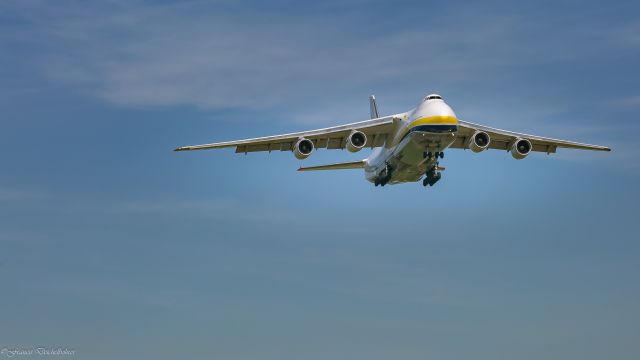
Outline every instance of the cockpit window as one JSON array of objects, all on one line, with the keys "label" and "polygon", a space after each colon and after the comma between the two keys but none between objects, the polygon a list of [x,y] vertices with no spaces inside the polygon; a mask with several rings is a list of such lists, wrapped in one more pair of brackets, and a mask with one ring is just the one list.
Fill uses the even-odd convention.
[{"label": "cockpit window", "polygon": [[429,95],[424,99],[427,100],[438,99],[442,99],[442,97],[438,95]]}]

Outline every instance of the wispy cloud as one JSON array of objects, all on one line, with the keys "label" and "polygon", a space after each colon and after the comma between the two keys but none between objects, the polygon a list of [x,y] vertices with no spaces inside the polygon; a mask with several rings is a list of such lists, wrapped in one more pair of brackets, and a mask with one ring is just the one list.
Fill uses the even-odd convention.
[{"label": "wispy cloud", "polygon": [[629,110],[640,109],[640,95],[633,95],[610,100],[605,104],[609,106],[616,109]]},{"label": "wispy cloud", "polygon": [[[471,9],[453,12],[438,11],[418,23],[401,23],[396,26],[379,26],[363,19],[354,22],[353,17],[328,17],[314,9],[256,9],[257,4],[241,6],[230,2],[205,3],[194,1],[168,5],[152,5],[146,2],[111,1],[92,5],[71,1],[54,3],[29,1],[14,9],[15,16],[29,25],[12,38],[33,45],[42,61],[38,64],[51,80],[79,87],[105,100],[122,105],[142,106],[171,105],[193,105],[205,108],[277,106],[332,92],[365,87],[395,86],[398,81],[409,81],[416,76],[441,83],[470,82],[489,77],[506,66],[521,66],[527,63],[593,55],[591,44],[599,32],[559,32],[551,37],[538,35],[533,24],[514,14],[477,14]],[[561,51],[568,41],[573,41],[571,51]]]},{"label": "wispy cloud", "polygon": [[613,26],[610,32],[613,36],[610,38],[613,40],[619,45],[624,48],[628,51],[634,51],[636,52],[640,50],[640,38],[638,35],[640,32],[640,21],[631,21],[633,22],[623,23]]},{"label": "wispy cloud", "polygon": [[30,201],[42,199],[46,197],[45,193],[39,191],[22,189],[14,188],[0,187],[0,202]]},{"label": "wispy cloud", "polygon": [[217,199],[193,200],[173,200],[169,199],[149,200],[137,200],[104,204],[103,206],[107,211],[111,210],[115,211],[139,215],[150,215],[154,216],[163,215],[175,216],[181,214],[185,214],[191,217],[209,218],[213,218],[221,220],[240,219],[256,224],[273,223],[281,223],[290,221],[296,216],[292,213],[277,211],[255,202],[248,202],[230,198],[215,198]]},{"label": "wispy cloud", "polygon": [[638,174],[640,170],[640,151],[635,143],[627,141],[617,141],[613,144],[606,144],[612,147],[612,152],[600,152],[586,153],[582,151],[573,150],[559,150],[555,157],[562,160],[587,163],[593,164],[595,160],[600,161],[598,167],[604,169],[613,168],[623,173],[634,174]]}]

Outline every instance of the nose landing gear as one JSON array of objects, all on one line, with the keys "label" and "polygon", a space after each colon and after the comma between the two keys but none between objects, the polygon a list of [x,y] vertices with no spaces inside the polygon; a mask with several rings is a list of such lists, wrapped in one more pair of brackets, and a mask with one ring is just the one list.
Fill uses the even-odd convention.
[{"label": "nose landing gear", "polygon": [[444,158],[444,152],[433,152],[429,151],[423,153],[423,157],[427,159],[431,159],[433,156],[436,160],[439,156],[440,159]]}]

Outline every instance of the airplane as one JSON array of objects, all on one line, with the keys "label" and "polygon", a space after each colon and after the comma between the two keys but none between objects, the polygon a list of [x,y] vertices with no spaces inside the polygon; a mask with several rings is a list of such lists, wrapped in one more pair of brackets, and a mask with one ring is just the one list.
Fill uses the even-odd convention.
[{"label": "airplane", "polygon": [[439,163],[447,149],[468,149],[475,153],[491,149],[506,150],[517,160],[523,159],[533,152],[555,153],[558,148],[566,148],[601,151],[612,151],[608,147],[574,142],[502,130],[458,119],[452,108],[437,94],[430,94],[423,98],[415,108],[406,112],[380,117],[376,100],[374,95],[369,96],[370,120],[308,131],[233,141],[178,147],[174,151],[184,151],[235,147],[236,154],[263,151],[292,151],[297,160],[307,159],[315,149],[346,149],[350,152],[357,152],[365,148],[373,149],[371,155],[363,160],[304,167],[300,167],[298,171],[332,170],[345,169],[364,169],[366,179],[376,186],[422,181],[423,186],[432,186],[440,180],[444,169]]}]

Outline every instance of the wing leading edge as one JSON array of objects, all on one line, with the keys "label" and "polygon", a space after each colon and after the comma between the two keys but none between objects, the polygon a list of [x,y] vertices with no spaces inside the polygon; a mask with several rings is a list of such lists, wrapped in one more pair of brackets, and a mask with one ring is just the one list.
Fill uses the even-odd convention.
[{"label": "wing leading edge", "polygon": [[367,138],[366,147],[374,147],[383,146],[387,137],[393,129],[394,121],[397,117],[393,116],[384,117],[331,127],[307,131],[248,139],[179,147],[174,151],[184,151],[236,147],[235,153],[242,153],[264,151],[291,151],[298,139],[303,138],[311,140],[314,144],[315,148],[342,149],[346,146],[346,140],[348,136],[352,131],[357,130],[366,134]]},{"label": "wing leading edge", "polygon": [[458,131],[456,135],[456,139],[450,148],[459,148],[466,149],[470,138],[478,131],[485,131],[490,137],[489,149],[510,150],[514,143],[518,139],[526,139],[530,141],[532,145],[532,151],[551,153],[555,153],[557,148],[569,148],[585,150],[604,151],[612,151],[609,147],[604,146],[587,144],[532,135],[503,130],[486,126],[465,121],[458,120]]}]

